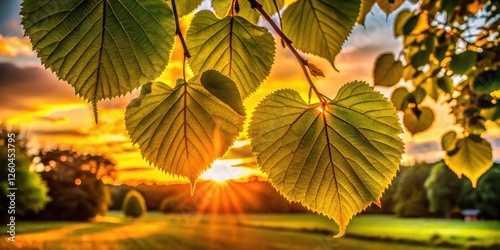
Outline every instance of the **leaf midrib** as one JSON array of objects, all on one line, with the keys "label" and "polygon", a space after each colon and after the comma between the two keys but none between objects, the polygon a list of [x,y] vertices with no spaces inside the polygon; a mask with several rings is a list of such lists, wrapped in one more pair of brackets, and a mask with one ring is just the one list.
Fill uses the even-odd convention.
[{"label": "leaf midrib", "polygon": [[[99,65],[97,70],[96,79],[96,83],[98,83],[100,78],[100,73],[102,66],[101,62],[102,60],[102,56],[104,49],[105,32],[106,22],[106,16],[107,2],[108,1],[104,0],[102,1],[103,5],[102,25],[101,38],[101,44],[99,50],[99,56],[98,61]],[[97,97],[98,85],[95,86],[94,94],[94,98],[93,102],[94,110],[97,110]],[[97,121],[97,114],[96,116],[96,123]]]}]

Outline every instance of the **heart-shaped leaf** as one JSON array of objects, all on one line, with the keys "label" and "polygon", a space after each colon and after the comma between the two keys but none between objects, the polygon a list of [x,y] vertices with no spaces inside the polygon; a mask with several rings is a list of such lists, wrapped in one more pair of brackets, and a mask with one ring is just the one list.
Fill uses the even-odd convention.
[{"label": "heart-shaped leaf", "polygon": [[374,91],[373,87],[361,82],[353,82],[347,84],[340,89],[335,99],[328,103],[308,105],[296,91],[287,89],[277,91],[266,97],[255,110],[248,132],[252,142],[252,148],[263,171],[267,174],[272,185],[289,200],[300,202],[312,210],[332,218],[339,225],[340,231],[337,236],[343,235],[350,218],[378,200],[396,174],[404,147],[399,135],[402,131],[396,109],[382,94]]},{"label": "heart-shaped leaf", "polygon": [[285,9],[283,16],[283,29],[285,34],[292,40],[295,47],[300,50],[306,53],[311,53],[327,59],[334,67],[334,61],[344,42],[350,33],[352,28],[355,24],[361,9],[361,0],[346,0],[342,1],[322,0],[303,0],[295,2]]},{"label": "heart-shaped leaf", "polygon": [[426,131],[433,124],[434,118],[434,112],[427,107],[423,107],[419,108],[415,107],[413,108],[407,108],[404,112],[403,120],[404,124],[407,129],[411,134],[415,134]]},{"label": "heart-shaped leaf", "polygon": [[396,61],[394,55],[391,53],[386,53],[378,57],[375,64],[374,73],[374,84],[380,86],[392,86],[399,82],[403,75],[403,66],[401,61]]},{"label": "heart-shaped leaf", "polygon": [[[223,86],[227,84],[227,77],[223,76],[213,77],[207,77],[203,75],[194,77],[187,82],[180,80],[174,89],[161,82],[148,83],[141,88],[141,95],[132,101],[128,106],[126,112],[126,126],[133,144],[138,144],[142,155],[149,162],[169,173],[180,176],[187,177],[193,185],[200,174],[207,169],[214,160],[223,155],[243,128],[244,116],[205,89],[202,85],[215,85],[211,83],[201,83],[201,81],[217,81],[226,78],[224,85],[219,86],[219,91],[224,92]],[[209,74],[221,74],[213,71]]]},{"label": "heart-shaped leaf", "polygon": [[55,72],[58,77],[72,85],[80,96],[95,106],[97,102],[103,99],[121,96],[158,77],[164,70],[174,43],[175,24],[172,12],[164,0],[113,1],[95,0],[81,1],[53,0],[49,1],[25,0],[22,5],[21,15],[23,16],[22,23],[26,33],[43,64]]},{"label": "heart-shaped leaf", "polygon": [[407,109],[409,104],[408,97],[410,93],[409,92],[405,87],[402,87],[395,89],[393,93],[392,92],[391,100],[395,106],[398,111],[403,111]]},{"label": "heart-shaped leaf", "polygon": [[275,43],[273,37],[268,30],[254,25],[241,17],[226,17],[222,19],[218,19],[211,11],[200,11],[195,16],[187,33],[186,44],[193,57],[189,58],[189,65],[195,74],[199,74],[207,70],[214,69],[231,78],[236,84],[242,97],[245,98],[255,91],[269,74],[274,61],[275,51]]},{"label": "heart-shaped leaf", "polygon": [[492,149],[490,143],[481,137],[474,135],[472,135],[467,137],[456,140],[455,149],[446,152],[445,161],[452,171],[456,173],[461,178],[464,174],[471,182],[473,187],[476,187],[478,179],[493,165],[493,160]]},{"label": "heart-shaped leaf", "polygon": [[449,66],[452,71],[456,74],[465,74],[476,64],[477,56],[477,52],[467,50],[463,52],[462,53],[453,55],[450,62]]}]

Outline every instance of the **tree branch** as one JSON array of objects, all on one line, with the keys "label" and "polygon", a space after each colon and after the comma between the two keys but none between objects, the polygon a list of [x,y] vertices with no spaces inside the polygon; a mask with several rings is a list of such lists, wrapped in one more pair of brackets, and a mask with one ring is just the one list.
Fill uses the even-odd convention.
[{"label": "tree branch", "polygon": [[312,81],[306,67],[308,64],[307,60],[303,58],[293,46],[291,41],[282,31],[278,26],[272,19],[265,11],[260,3],[255,0],[247,0],[250,4],[252,9],[258,10],[261,14],[268,22],[273,28],[293,54],[299,62],[300,65],[309,84],[311,88],[315,93],[319,100],[323,103],[327,102],[322,94],[321,94]]},{"label": "tree branch", "polygon": [[179,19],[176,8],[175,0],[171,0],[172,6],[176,27],[175,36],[176,34],[179,38],[182,45],[184,54],[183,65],[183,78],[185,82],[186,80],[186,76],[185,72],[186,64],[186,58],[190,58],[191,56],[188,49],[183,36],[180,28]]}]

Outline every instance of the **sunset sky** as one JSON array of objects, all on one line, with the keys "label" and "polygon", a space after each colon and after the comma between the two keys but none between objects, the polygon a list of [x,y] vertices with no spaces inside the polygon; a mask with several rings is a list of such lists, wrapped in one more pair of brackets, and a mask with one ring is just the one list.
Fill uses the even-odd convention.
[{"label": "sunset sky", "polygon": [[[65,82],[59,81],[55,75],[41,65],[30,45],[29,39],[24,37],[19,15],[21,0],[0,1],[0,121],[18,127],[29,135],[31,149],[60,147],[73,149],[80,152],[107,155],[117,163],[120,170],[117,183],[130,182],[171,182],[184,181],[161,172],[149,165],[142,159],[137,147],[131,144],[124,126],[124,112],[128,102],[139,94],[138,89],[125,97],[99,102],[99,124],[94,123],[90,105],[75,95],[74,89]],[[362,80],[372,83],[372,73],[374,61],[379,54],[386,51],[400,52],[401,46],[400,41],[392,38],[392,26],[396,13],[392,14],[387,18],[376,6],[366,18],[367,27],[357,26],[334,63],[340,72],[336,72],[326,60],[308,55],[304,56],[324,71],[327,77],[314,80],[321,92],[333,98],[342,84],[355,80]],[[284,87],[296,89],[307,96],[308,86],[297,62],[291,53],[280,46],[280,42],[276,39],[278,50],[271,74],[258,91],[244,101],[249,115],[261,99],[272,91]],[[432,161],[440,159],[443,155],[438,140],[444,131],[451,128],[454,121],[447,106],[425,101],[435,109],[437,119],[431,129],[413,137],[406,133],[403,137],[406,144],[406,152],[403,158],[403,163],[408,163],[418,160]],[[255,175],[265,178],[256,165],[245,131],[233,147],[222,159],[215,162],[212,169],[203,174],[202,178],[220,180]],[[170,63],[160,79],[167,83],[173,83],[182,76],[182,51],[177,40]],[[500,144],[500,132],[495,128],[486,136],[495,148]],[[192,15],[182,19],[184,34]],[[388,97],[393,88],[377,88]],[[200,8],[209,8],[205,2]],[[266,26],[262,19],[259,24]]]}]

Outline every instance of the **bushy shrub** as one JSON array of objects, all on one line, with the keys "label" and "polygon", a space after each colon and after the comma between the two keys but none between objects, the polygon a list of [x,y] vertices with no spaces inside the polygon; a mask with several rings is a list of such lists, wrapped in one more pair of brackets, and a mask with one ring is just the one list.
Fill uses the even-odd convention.
[{"label": "bushy shrub", "polygon": [[176,206],[176,202],[170,197],[165,197],[161,202],[159,208],[160,212],[165,213],[170,213],[174,212],[175,206]]},{"label": "bushy shrub", "polygon": [[128,217],[136,218],[144,216],[147,212],[147,208],[146,207],[144,198],[138,191],[134,190],[130,190],[125,197],[122,208],[122,210],[125,216]]}]

